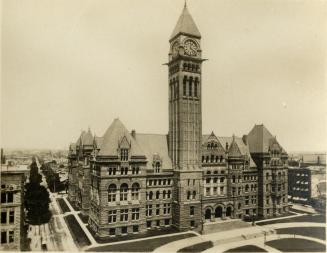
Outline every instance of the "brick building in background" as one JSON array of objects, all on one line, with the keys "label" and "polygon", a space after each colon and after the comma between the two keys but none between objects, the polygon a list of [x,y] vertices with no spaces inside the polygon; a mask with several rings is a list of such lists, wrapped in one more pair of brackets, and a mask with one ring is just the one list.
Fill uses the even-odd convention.
[{"label": "brick building in background", "polygon": [[26,177],[28,171],[26,166],[21,167],[15,166],[9,166],[1,163],[1,196],[0,200],[1,206],[1,226],[0,251],[18,251],[22,249],[22,245],[25,235],[23,228],[24,222],[24,209],[23,205],[24,201],[24,184]]},{"label": "brick building in background", "polygon": [[202,62],[201,35],[185,5],[169,41],[170,45],[168,68],[169,112],[169,134],[141,134],[128,130],[119,119],[115,119],[102,137],[92,136],[91,131],[83,132],[77,142],[70,145],[69,152],[69,200],[76,203],[82,208],[83,213],[89,215],[89,225],[99,237],[140,233],[155,229],[162,229],[173,226],[179,230],[190,230],[203,231],[205,225],[212,224],[219,226],[219,221],[229,219],[241,219],[247,216],[272,217],[288,212],[287,191],[287,154],[274,137],[263,125],[255,125],[248,135],[241,137],[219,137],[213,132],[208,135],[202,135]]}]

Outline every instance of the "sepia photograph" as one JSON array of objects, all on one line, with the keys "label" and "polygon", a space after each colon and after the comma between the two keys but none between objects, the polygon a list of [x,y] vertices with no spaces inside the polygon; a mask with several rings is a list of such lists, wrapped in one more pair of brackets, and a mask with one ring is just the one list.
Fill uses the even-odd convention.
[{"label": "sepia photograph", "polygon": [[327,0],[0,0],[1,23],[1,80],[0,99],[1,197],[0,252],[42,251],[65,252],[165,252],[169,253],[296,252],[326,252],[326,162],[327,140]]}]

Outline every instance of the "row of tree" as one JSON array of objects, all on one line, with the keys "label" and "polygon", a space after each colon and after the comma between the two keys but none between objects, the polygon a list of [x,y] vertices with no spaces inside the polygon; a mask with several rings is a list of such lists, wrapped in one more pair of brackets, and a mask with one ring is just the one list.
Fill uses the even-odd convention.
[{"label": "row of tree", "polygon": [[60,179],[59,174],[54,171],[51,166],[51,163],[43,163],[41,166],[41,170],[43,174],[46,178],[47,185],[51,192],[59,192],[65,190],[66,186],[66,184],[65,183],[60,181]]},{"label": "row of tree", "polygon": [[27,211],[26,222],[31,225],[40,225],[46,223],[48,223],[52,215],[49,209],[50,200],[49,193],[45,187],[41,185],[42,180],[42,176],[38,172],[38,167],[36,162],[33,157],[33,161],[30,167],[30,174],[29,183],[25,184],[25,193],[24,204]]}]

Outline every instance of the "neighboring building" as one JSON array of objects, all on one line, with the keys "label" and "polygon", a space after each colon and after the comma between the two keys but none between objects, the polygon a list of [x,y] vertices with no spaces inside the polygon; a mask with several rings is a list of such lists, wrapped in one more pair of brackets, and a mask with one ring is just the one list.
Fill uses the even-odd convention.
[{"label": "neighboring building", "polygon": [[119,119],[115,119],[101,138],[93,136],[90,131],[82,133],[77,142],[70,145],[69,152],[69,200],[80,206],[84,214],[89,213],[89,226],[100,237],[140,233],[150,230],[173,226],[179,230],[190,230],[203,231],[203,224],[213,224],[217,221],[228,219],[241,219],[247,216],[270,217],[280,215],[288,211],[287,191],[287,154],[274,137],[263,125],[255,125],[247,136],[239,137],[220,137],[212,133],[208,135],[202,135],[202,63],[201,36],[190,14],[185,6],[169,41],[170,47],[168,67],[169,71],[169,134],[140,134],[133,131],[129,132]]},{"label": "neighboring building", "polygon": [[288,173],[289,171],[288,182],[288,193],[290,201],[294,202],[295,203],[310,204],[311,200],[311,173],[310,169],[306,168],[289,168]]},{"label": "neighboring building", "polygon": [[24,235],[23,229],[24,215],[23,207],[24,197],[24,184],[26,177],[27,170],[25,166],[22,170],[22,168],[13,166],[1,165],[1,209],[1,231],[0,246],[0,250],[4,250],[17,251],[21,250],[23,240],[22,235]]}]

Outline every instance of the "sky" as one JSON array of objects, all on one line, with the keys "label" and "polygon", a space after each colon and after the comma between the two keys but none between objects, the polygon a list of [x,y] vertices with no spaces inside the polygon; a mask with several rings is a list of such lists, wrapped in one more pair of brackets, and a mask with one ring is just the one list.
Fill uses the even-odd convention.
[{"label": "sky", "polygon": [[[168,130],[168,70],[164,63],[168,62],[169,39],[184,5],[184,0],[28,0],[3,0],[1,20],[1,146],[5,148],[68,148],[69,143],[76,141],[82,129],[90,128],[97,136],[101,136],[115,118],[119,118],[129,130],[135,129],[139,133],[157,133],[166,134]],[[287,151],[325,151],[327,140],[326,110],[327,106],[326,67],[327,24],[326,1],[309,0],[305,1],[297,0],[187,0],[188,8],[202,35],[202,56],[209,60],[203,63],[202,80],[202,110],[203,134],[213,132],[220,136],[242,135],[249,133],[255,124],[264,124]]]}]

